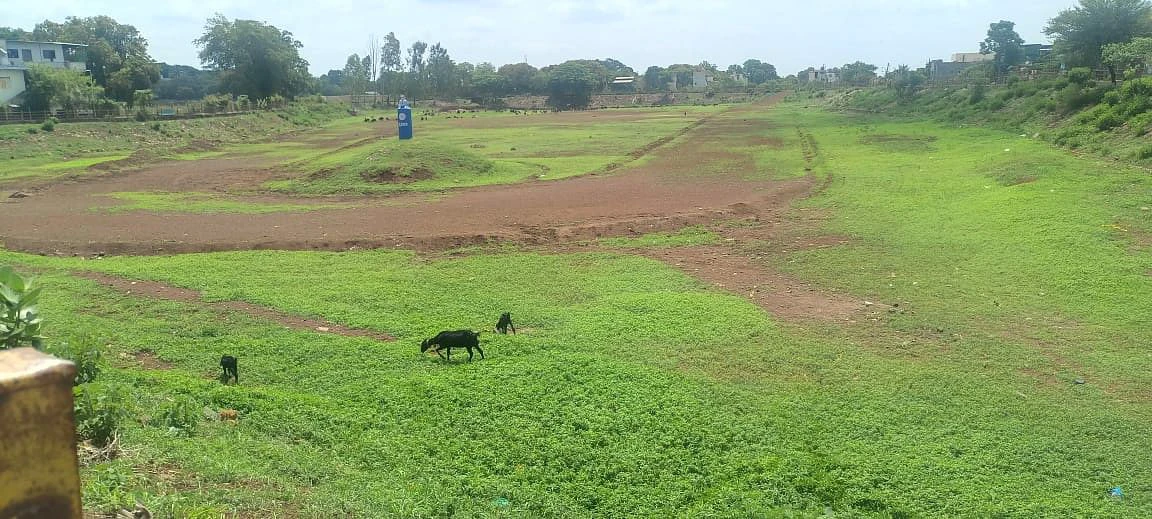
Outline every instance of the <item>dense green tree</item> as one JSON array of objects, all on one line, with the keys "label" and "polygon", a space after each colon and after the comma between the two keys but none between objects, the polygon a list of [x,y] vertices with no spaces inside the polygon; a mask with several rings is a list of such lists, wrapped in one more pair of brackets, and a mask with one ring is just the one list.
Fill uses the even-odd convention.
[{"label": "dense green tree", "polygon": [[0,27],[0,40],[28,40],[32,38],[32,34],[20,28],[4,27]]},{"label": "dense green tree", "polygon": [[862,86],[868,85],[876,76],[877,66],[858,61],[853,63],[844,65],[841,69],[840,74],[840,78],[842,82],[849,85]]},{"label": "dense green tree", "polygon": [[429,84],[434,95],[448,97],[456,94],[455,64],[452,60],[447,50],[438,42],[429,49],[427,68]]},{"label": "dense green tree", "polygon": [[333,69],[322,75],[318,78],[317,87],[320,94],[327,96],[337,96],[343,94],[345,90],[343,85],[345,78],[343,69]]},{"label": "dense green tree", "polygon": [[347,58],[345,66],[342,72],[342,85],[344,93],[355,95],[364,93],[369,80],[369,73],[365,66],[364,61],[359,55],[354,53]]},{"label": "dense green tree", "polygon": [[153,86],[153,91],[156,98],[166,100],[192,100],[201,99],[205,96],[218,93],[220,84],[218,72],[201,70],[194,67],[160,63],[160,73],[163,79]]},{"label": "dense green tree", "polygon": [[292,98],[308,89],[311,76],[308,72],[308,63],[298,55],[302,44],[293,38],[291,33],[263,23],[251,20],[229,20],[222,15],[218,14],[208,20],[204,34],[193,42],[200,48],[199,56],[202,63],[220,72],[223,89],[233,94],[241,94],[258,99],[277,95]]},{"label": "dense green tree", "polygon": [[533,79],[539,70],[527,63],[517,63],[515,64],[507,64],[499,68],[498,73],[503,77],[509,92],[514,95],[521,95],[530,93],[533,88]]},{"label": "dense green tree", "polygon": [[1024,61],[1024,39],[1014,30],[1015,22],[1002,20],[995,23],[990,24],[986,39],[980,43],[980,51],[984,54],[995,54],[994,62],[998,73],[1007,72],[1010,67],[1018,65]]},{"label": "dense green tree", "polygon": [[590,103],[592,95],[603,87],[602,81],[606,71],[603,66],[594,61],[580,60],[572,60],[549,68],[549,104],[557,109],[586,108]]},{"label": "dense green tree", "polygon": [[650,66],[646,71],[644,75],[644,86],[646,91],[664,91],[667,89],[669,78],[666,70],[658,66]]},{"label": "dense green tree", "polygon": [[1152,64],[1152,37],[1140,37],[1126,43],[1118,43],[1106,45],[1102,52],[1102,60],[1104,64],[1120,73]]},{"label": "dense green tree", "polygon": [[762,62],[756,59],[749,59],[743,63],[742,68],[744,73],[751,84],[758,85],[770,80],[778,79],[778,74],[774,65]]},{"label": "dense green tree", "polygon": [[472,75],[473,98],[485,102],[504,96],[507,88],[505,78],[499,74],[494,66],[490,63],[485,62],[476,65]]},{"label": "dense green tree", "polygon": [[[1056,51],[1067,59],[1070,65],[1094,67],[1102,65],[1102,50],[1108,44],[1127,42],[1136,37],[1152,35],[1152,5],[1146,0],[1080,0],[1080,5],[1063,11],[1048,23],[1044,33],[1054,38]],[[1116,80],[1116,67],[1110,67],[1112,81]]]},{"label": "dense green tree", "polygon": [[402,46],[392,31],[391,32],[385,36],[380,55],[380,72],[381,91],[393,94],[399,94],[404,82],[402,77],[404,67]]},{"label": "dense green tree", "polygon": [[154,64],[135,60],[129,60],[118,70],[108,77],[105,87],[105,92],[107,96],[117,100],[128,100],[129,106],[134,104],[134,92],[142,90],[150,90],[160,80],[160,68]]},{"label": "dense green tree", "polygon": [[59,107],[66,109],[72,109],[93,101],[102,94],[102,89],[94,83],[91,77],[80,71],[53,67],[40,64],[33,64],[26,70],[25,108],[34,111],[44,111]]}]

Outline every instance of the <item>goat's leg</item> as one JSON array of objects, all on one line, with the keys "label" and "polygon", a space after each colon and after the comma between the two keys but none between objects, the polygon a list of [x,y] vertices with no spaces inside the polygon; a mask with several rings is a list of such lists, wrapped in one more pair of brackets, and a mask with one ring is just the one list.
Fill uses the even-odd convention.
[{"label": "goat's leg", "polygon": [[485,360],[485,355],[482,349],[478,344],[475,348],[480,352],[482,361],[484,358]]},{"label": "goat's leg", "polygon": [[437,355],[443,360],[445,359],[444,355],[441,353],[441,349],[439,348],[438,348],[434,350]]},{"label": "goat's leg", "polygon": [[446,348],[447,352],[447,359],[450,363],[451,359],[451,352],[452,348],[450,347],[448,347]]},{"label": "goat's leg", "polygon": [[471,347],[466,347],[466,349],[468,353],[468,362],[472,362],[473,358],[473,348]]},{"label": "goat's leg", "polygon": [[513,325],[511,321],[509,321],[509,325],[511,328],[513,334],[516,334],[516,330],[514,324]]}]

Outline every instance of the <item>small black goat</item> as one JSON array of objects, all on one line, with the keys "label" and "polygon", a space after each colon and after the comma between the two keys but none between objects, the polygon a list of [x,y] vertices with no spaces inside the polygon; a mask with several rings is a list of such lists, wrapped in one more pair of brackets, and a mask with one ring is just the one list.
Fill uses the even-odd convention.
[{"label": "small black goat", "polygon": [[506,312],[502,313],[496,325],[496,330],[501,334],[507,334],[508,329],[511,328],[513,334],[516,334],[516,331],[511,319],[510,313]]},{"label": "small black goat", "polygon": [[220,365],[224,373],[224,382],[226,385],[229,379],[234,379],[238,385],[238,376],[237,361],[236,357],[229,355],[221,356]]},{"label": "small black goat", "polygon": [[480,332],[473,332],[470,330],[460,330],[456,331],[444,331],[433,337],[422,342],[420,352],[424,353],[431,349],[444,360],[445,356],[441,353],[442,349],[447,351],[447,360],[451,361],[451,349],[456,348],[463,348],[467,350],[469,357],[469,363],[473,358],[473,349],[476,349],[481,355],[481,359],[485,358],[484,352],[479,345],[479,339]]}]

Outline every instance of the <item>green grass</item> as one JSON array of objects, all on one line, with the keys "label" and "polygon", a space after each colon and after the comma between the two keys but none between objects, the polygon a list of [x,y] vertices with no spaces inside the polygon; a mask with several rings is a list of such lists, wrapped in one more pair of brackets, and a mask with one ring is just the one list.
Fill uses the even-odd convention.
[{"label": "green grass", "polygon": [[[1152,416],[1147,389],[1152,382],[1152,358],[1145,351],[1152,320],[1152,215],[1147,172],[1074,156],[1034,140],[996,131],[834,114],[787,104],[763,115],[782,128],[803,128],[819,145],[814,170],[831,184],[788,216],[800,233],[845,235],[852,245],[788,253],[764,243],[763,261],[819,287],[898,307],[858,315],[856,324],[778,322],[743,298],[712,290],[665,264],[625,254],[548,255],[507,251],[436,260],[400,250],[341,253],[247,252],[91,260],[0,253],[0,262],[44,271],[44,310],[53,340],[83,333],[99,338],[113,364],[101,377],[133,387],[138,416],[156,416],[172,398],[185,397],[211,410],[231,408],[242,412],[238,425],[204,421],[190,437],[133,421],[124,430],[124,457],[84,469],[85,503],[102,510],[137,500],[171,515],[245,513],[258,516],[701,517],[821,516],[868,517],[1009,516],[1013,517],[1152,516]],[[115,294],[63,272],[69,269],[94,270],[201,290],[208,301],[239,300],[396,335],[394,344],[290,329],[245,315]],[[445,328],[489,329],[502,311],[512,311],[520,335],[483,335],[487,361],[445,364],[418,353],[419,340]],[[681,245],[714,241],[706,232],[692,231],[609,244],[621,247]],[[240,356],[241,385],[223,386],[213,380],[221,353]],[[139,370],[130,355],[145,348],[171,364],[170,370]],[[1127,493],[1121,501],[1106,497],[1114,485]],[[798,140],[785,139],[782,150],[797,152]]]},{"label": "green grass", "polygon": [[257,214],[283,212],[295,212],[347,207],[347,204],[300,204],[266,203],[258,201],[224,198],[220,194],[189,192],[119,192],[103,195],[128,203],[100,207],[96,210],[107,212],[122,212],[141,211],[183,213],[228,213]]},{"label": "green grass", "polygon": [[613,247],[632,248],[678,247],[704,245],[711,245],[720,243],[721,237],[715,233],[699,226],[685,228],[675,233],[650,233],[638,237],[604,238],[597,240],[600,244]]}]

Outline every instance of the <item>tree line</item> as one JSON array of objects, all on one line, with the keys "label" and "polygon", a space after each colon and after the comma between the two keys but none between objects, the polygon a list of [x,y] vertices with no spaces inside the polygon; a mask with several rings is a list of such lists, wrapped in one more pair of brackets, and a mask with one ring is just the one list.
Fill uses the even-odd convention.
[{"label": "tree line", "polygon": [[86,104],[119,104],[129,108],[150,103],[154,99],[192,100],[215,94],[262,99],[278,96],[290,99],[308,94],[342,95],[374,92],[392,96],[407,95],[411,98],[467,98],[484,104],[512,95],[545,95],[561,108],[584,106],[595,93],[664,92],[698,89],[693,77],[707,75],[710,90],[754,88],[778,79],[775,66],[753,58],[722,70],[708,62],[649,67],[642,75],[616,58],[571,60],[539,69],[524,62],[498,66],[487,62],[476,64],[454,61],[443,44],[417,41],[404,48],[393,32],[380,39],[370,37],[366,53],[349,55],[344,66],[313,78],[299,52],[303,45],[291,32],[255,20],[231,20],[219,13],[208,19],[202,35],[194,41],[202,68],[153,62],[145,39],[136,28],[105,16],[66,18],[64,22],[43,21],[30,31],[0,26],[0,39],[67,42],[88,45],[83,53],[88,73],[33,65],[28,68],[25,107],[35,111]]}]

